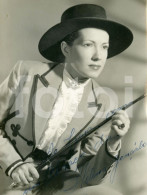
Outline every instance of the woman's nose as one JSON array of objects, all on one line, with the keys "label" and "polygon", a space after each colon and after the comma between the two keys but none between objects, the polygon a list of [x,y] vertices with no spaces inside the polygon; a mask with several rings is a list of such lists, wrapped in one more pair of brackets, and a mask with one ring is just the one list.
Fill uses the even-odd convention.
[{"label": "woman's nose", "polygon": [[95,61],[99,61],[101,59],[100,54],[100,52],[98,48],[95,48],[95,49],[92,56],[92,60]]}]

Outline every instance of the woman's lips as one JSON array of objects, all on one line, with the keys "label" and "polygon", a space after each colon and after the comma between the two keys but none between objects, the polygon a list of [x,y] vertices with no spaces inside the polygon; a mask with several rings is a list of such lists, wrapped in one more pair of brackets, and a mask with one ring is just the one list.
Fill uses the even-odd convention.
[{"label": "woman's lips", "polygon": [[100,65],[90,64],[89,67],[94,70],[98,70],[101,66]]}]

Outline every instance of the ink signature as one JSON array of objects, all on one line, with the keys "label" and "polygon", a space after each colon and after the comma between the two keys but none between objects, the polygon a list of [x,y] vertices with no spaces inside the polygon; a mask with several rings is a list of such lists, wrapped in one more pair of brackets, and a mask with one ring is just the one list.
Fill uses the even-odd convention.
[{"label": "ink signature", "polygon": [[[97,177],[101,175],[101,177],[103,177],[109,174],[107,174],[110,169],[109,178],[110,176],[110,182],[113,183],[119,163],[123,161],[124,159],[128,158],[131,160],[136,153],[142,150],[147,146],[147,142],[146,142],[142,140],[137,143],[138,142],[135,142],[131,150],[125,154],[122,155],[114,162],[112,167],[102,167],[104,168],[100,170],[96,170],[95,167],[92,167],[90,172],[88,166],[85,166],[84,171],[85,172],[82,172],[83,183],[81,184],[81,188],[82,187],[84,183],[88,183],[87,184],[93,180]],[[84,152],[81,152],[80,156],[75,156],[77,157],[72,158],[68,161],[69,165],[77,165],[79,159],[84,156]],[[99,149],[104,142],[104,137],[102,134],[99,140],[95,145],[94,147],[97,151]],[[66,191],[73,189],[77,187],[77,185],[79,185],[77,181],[74,182],[76,183],[72,183],[71,186],[68,187],[68,189],[63,189]],[[38,186],[40,184],[35,184],[34,186],[25,190],[23,195],[27,194],[30,191]],[[71,132],[71,135],[66,139],[70,140],[74,134],[75,133],[75,129],[73,128]],[[52,143],[49,151],[52,152],[53,152],[53,143]],[[57,170],[56,175],[60,173]],[[77,169],[73,171],[77,171],[78,169],[79,168],[75,168]],[[109,139],[109,137],[106,138]]]},{"label": "ink signature", "polygon": [[[131,161],[133,157],[133,155],[134,155],[138,152],[142,150],[146,147],[147,147],[147,142],[146,142],[142,140],[137,144],[135,141],[134,146],[134,148],[127,153],[120,156],[114,163],[112,167],[113,168],[107,167],[102,168],[104,169],[98,170],[96,171],[95,167],[94,166],[91,170],[90,173],[89,171],[88,163],[86,167],[84,167],[84,172],[82,172],[83,176],[82,175],[83,181],[84,183],[88,184],[92,184],[92,180],[97,179],[95,178],[102,174],[103,174],[103,176],[107,175],[107,173],[108,173],[110,178],[110,182],[113,183],[114,181],[114,180],[119,163],[123,161],[124,159],[129,158]],[[75,183],[72,183],[71,186],[64,190],[67,191],[72,189],[76,189],[76,188],[78,184],[75,180]],[[81,188],[83,184],[83,183],[81,183]],[[109,172],[109,171],[111,169],[110,173],[107,172]],[[87,175],[88,171],[89,173],[89,175],[88,173]]]},{"label": "ink signature", "polygon": [[125,159],[128,158],[131,160],[132,160],[134,154],[135,154],[143,149],[147,146],[147,142],[142,140],[141,140],[138,145],[138,147],[136,141],[134,144],[135,148],[132,149],[132,150],[125,154],[120,156],[118,160],[115,162],[112,170],[110,176],[110,182],[113,183],[116,173],[117,167],[118,169],[118,164]]}]

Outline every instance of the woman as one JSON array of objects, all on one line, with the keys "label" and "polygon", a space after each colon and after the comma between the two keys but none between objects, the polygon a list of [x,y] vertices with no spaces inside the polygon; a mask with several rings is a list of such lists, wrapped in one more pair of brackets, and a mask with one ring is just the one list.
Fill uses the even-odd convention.
[{"label": "woman", "polygon": [[[121,145],[121,139],[127,132],[129,128],[129,119],[127,114],[123,110],[115,113],[110,124],[106,127],[99,129],[76,146],[73,153],[68,156],[65,153],[64,160],[65,162],[58,173],[49,180],[46,178],[50,173],[48,167],[44,167],[42,171],[39,172],[36,167],[38,162],[42,161],[49,154],[53,154],[64,146],[69,141],[82,129],[82,133],[84,133],[104,119],[106,113],[109,109],[109,98],[102,92],[94,79],[98,77],[103,69],[107,59],[116,55],[125,50],[131,44],[133,37],[131,32],[127,27],[112,21],[106,19],[105,10],[100,6],[89,4],[82,4],[71,7],[62,14],[61,22],[50,29],[44,34],[39,43],[39,52],[46,58],[54,62],[49,64],[29,61],[18,62],[8,77],[1,85],[0,103],[1,109],[1,134],[0,163],[5,173],[13,179],[16,189],[6,193],[21,194],[23,189],[25,194],[36,193],[40,190],[40,194],[50,193],[57,194],[75,193],[78,194],[107,194],[108,188],[98,185],[111,172],[112,166],[118,158]],[[112,189],[109,194],[119,194]],[[38,184],[36,180],[42,180],[44,184]],[[61,157],[57,160],[62,161]]]}]

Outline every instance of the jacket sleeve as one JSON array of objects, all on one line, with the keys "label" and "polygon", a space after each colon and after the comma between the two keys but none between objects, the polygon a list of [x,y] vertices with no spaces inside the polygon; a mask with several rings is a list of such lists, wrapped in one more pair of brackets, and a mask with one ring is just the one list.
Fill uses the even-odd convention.
[{"label": "jacket sleeve", "polygon": [[[0,86],[0,123],[2,123],[5,118],[9,115],[9,112],[15,100],[15,96],[16,97],[19,90],[20,73],[20,69],[21,65],[22,62],[18,62],[14,67],[10,74],[9,75],[3,82]],[[5,136],[5,134],[2,128],[0,130],[0,165],[4,171],[8,172],[9,169],[17,163],[21,161],[21,158],[15,150],[11,143],[10,142]]]}]

